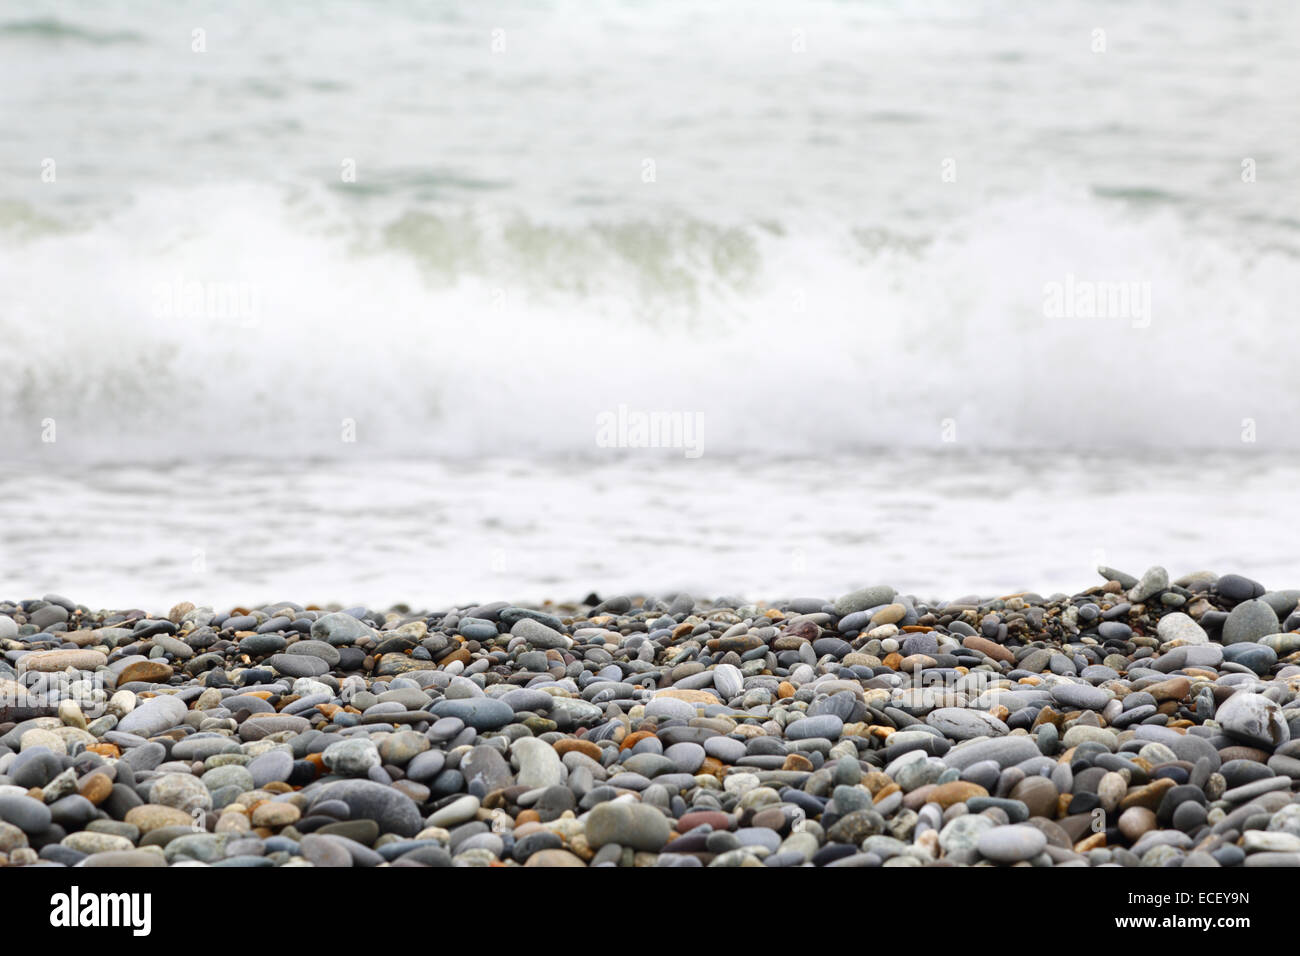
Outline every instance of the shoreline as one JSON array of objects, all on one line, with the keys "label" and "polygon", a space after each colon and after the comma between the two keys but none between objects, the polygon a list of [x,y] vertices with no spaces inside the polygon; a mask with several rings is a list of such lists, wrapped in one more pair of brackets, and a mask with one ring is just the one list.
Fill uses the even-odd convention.
[{"label": "shoreline", "polygon": [[497,602],[439,612],[324,610],[284,602],[219,614],[186,602],[163,614],[90,610],[57,595],[0,607],[0,865],[545,866],[1300,865],[1300,590],[1270,590],[1242,575],[1199,572],[1171,581],[1162,567],[1134,576],[1102,567],[1100,578],[1071,595],[1030,593],[927,603],[882,584],[840,595],[758,603],[620,597],[534,607]]}]

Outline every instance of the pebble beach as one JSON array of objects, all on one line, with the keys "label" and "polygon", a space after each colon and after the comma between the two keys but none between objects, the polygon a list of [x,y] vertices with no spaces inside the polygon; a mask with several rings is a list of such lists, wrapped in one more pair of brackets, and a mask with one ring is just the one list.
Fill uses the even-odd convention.
[{"label": "pebble beach", "polygon": [[1268,867],[1300,865],[1300,589],[1272,590],[1245,575],[1198,572],[1175,578],[1156,566],[1137,576],[1107,568],[1075,594],[972,596],[930,602],[879,584],[843,594],[757,603],[730,597],[589,595],[583,602],[526,606],[501,601],[428,612],[277,604],[219,612],[186,602],[163,612],[92,610],[58,594],[0,606],[0,866],[441,867],[841,867],[866,866]]}]

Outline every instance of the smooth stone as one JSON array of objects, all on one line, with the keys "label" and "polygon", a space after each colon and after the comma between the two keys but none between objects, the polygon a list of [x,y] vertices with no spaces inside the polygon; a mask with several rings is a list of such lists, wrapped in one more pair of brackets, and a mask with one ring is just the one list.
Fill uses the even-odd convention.
[{"label": "smooth stone", "polygon": [[1223,625],[1221,642],[1225,645],[1233,645],[1238,643],[1255,642],[1280,630],[1277,616],[1271,607],[1262,600],[1253,599],[1244,601],[1236,606],[1229,614]]},{"label": "smooth stone", "polygon": [[954,747],[940,759],[948,767],[964,770],[974,764],[990,760],[996,762],[1000,768],[1005,768],[1040,755],[1037,745],[1032,737],[1027,736],[1010,736],[963,742]]},{"label": "smooth stone", "polygon": [[1100,711],[1113,699],[1111,694],[1099,688],[1089,685],[1069,683],[1054,685],[1051,690],[1052,699],[1059,705],[1069,710],[1083,710]]},{"label": "smooth stone", "polygon": [[512,747],[512,755],[518,760],[520,768],[516,778],[518,785],[533,789],[537,789],[555,786],[561,783],[564,775],[564,769],[559,756],[551,745],[536,738],[527,737],[516,740]]},{"label": "smooth stone", "polygon": [[480,805],[480,799],[470,794],[459,798],[436,811],[428,818],[427,825],[432,827],[451,828],[475,818]]},{"label": "smooth stone", "polygon": [[378,823],[384,833],[396,833],[400,836],[414,836],[422,827],[423,823],[416,804],[410,797],[391,787],[369,780],[348,780],[325,784],[319,792],[316,799],[340,800],[347,803],[354,819],[371,819]]},{"label": "smooth stone", "polygon": [[806,717],[787,725],[785,729],[785,735],[788,739],[801,740],[815,738],[824,738],[832,740],[836,740],[840,737],[844,724],[843,720],[835,715],[828,714],[815,717]]},{"label": "smooth stone", "polygon": [[1040,829],[1023,824],[1014,824],[994,827],[985,831],[979,835],[976,846],[979,854],[987,859],[1000,863],[1012,863],[1033,859],[1047,847],[1047,837]]},{"label": "smooth stone", "polygon": [[444,699],[437,702],[429,708],[429,712],[438,717],[454,717],[460,719],[465,725],[480,731],[499,729],[514,721],[514,712],[509,705],[493,698],[476,698],[448,700]]},{"label": "smooth stone", "polygon": [[961,741],[979,737],[1005,736],[1009,731],[1007,725],[992,715],[984,711],[955,707],[945,707],[932,710],[925,718],[925,723],[938,730],[951,740]]},{"label": "smooth stone", "polygon": [[138,705],[129,713],[122,717],[116,728],[118,732],[132,734],[147,738],[161,733],[179,724],[185,717],[188,711],[186,704],[176,697],[163,695],[146,700]]},{"label": "smooth stone", "polygon": [[597,849],[605,844],[614,843],[637,850],[657,852],[668,842],[671,826],[668,819],[658,810],[650,805],[612,801],[598,804],[586,815],[585,832],[588,844]]},{"label": "smooth stone", "polygon": [[287,781],[292,774],[294,762],[292,754],[279,750],[273,750],[262,754],[252,760],[246,767],[252,779],[255,788],[261,788],[270,783]]},{"label": "smooth stone", "polygon": [[51,810],[43,803],[27,796],[16,796],[6,795],[0,797],[0,820],[13,825],[29,835],[41,833],[50,827],[52,820]]}]

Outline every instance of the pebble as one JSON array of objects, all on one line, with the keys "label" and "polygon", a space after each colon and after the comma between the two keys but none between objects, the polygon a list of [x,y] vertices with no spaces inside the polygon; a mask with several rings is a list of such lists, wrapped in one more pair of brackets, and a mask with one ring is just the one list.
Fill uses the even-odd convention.
[{"label": "pebble", "polygon": [[[880,585],[841,596],[745,606],[682,596],[528,608],[503,602],[436,613],[302,610],[285,603],[206,617],[202,608],[141,620],[78,609],[57,640],[10,653],[38,695],[67,660],[104,671],[109,700],[52,701],[43,718],[16,720],[0,735],[0,850],[13,866],[96,858],[95,865],[438,865],[905,866],[955,864],[1274,866],[1300,855],[1300,747],[1289,735],[1300,713],[1294,654],[1300,651],[1291,595],[1226,575],[1170,579],[1157,567],[1138,578],[1116,571],[1078,594],[927,602]],[[1090,828],[1096,808],[1113,820],[1100,847]],[[25,612],[0,602],[0,623]],[[215,832],[193,830],[196,811]]]},{"label": "pebble", "polygon": [[561,783],[564,769],[558,754],[550,744],[532,737],[525,737],[515,742],[511,752],[520,765],[516,780],[518,785],[533,789],[538,789],[556,786]]},{"label": "pebble", "polygon": [[1244,601],[1236,606],[1229,614],[1223,625],[1222,643],[1227,646],[1245,642],[1256,642],[1265,637],[1277,633],[1280,629],[1278,619],[1272,608],[1262,600],[1253,599]]},{"label": "pebble", "polygon": [[597,805],[588,816],[585,829],[587,843],[595,848],[614,843],[637,850],[656,852],[667,843],[671,829],[668,819],[656,808],[642,804],[619,802],[608,802]]},{"label": "pebble", "polygon": [[132,734],[147,738],[161,733],[179,724],[184,718],[188,709],[183,701],[173,696],[159,696],[145,701],[121,718],[116,728],[119,732]]},{"label": "pebble", "polygon": [[1271,751],[1290,739],[1289,726],[1276,702],[1260,694],[1238,691],[1217,708],[1215,718],[1226,734],[1243,743]]},{"label": "pebble", "polygon": [[1033,859],[1047,847],[1047,837],[1040,829],[1024,824],[995,826],[979,834],[976,844],[976,849],[981,856],[996,863],[1012,863]]}]

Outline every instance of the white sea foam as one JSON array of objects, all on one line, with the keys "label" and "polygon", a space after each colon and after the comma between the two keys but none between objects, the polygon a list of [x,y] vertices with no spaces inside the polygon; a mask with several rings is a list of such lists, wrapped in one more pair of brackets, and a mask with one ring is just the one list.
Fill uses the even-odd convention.
[{"label": "white sea foam", "polygon": [[[1047,193],[987,203],[921,241],[856,235],[846,226],[720,226],[680,216],[557,227],[523,217],[442,218],[424,213],[369,224],[349,217],[327,196],[296,202],[269,185],[143,190],[129,207],[74,231],[0,232],[0,287],[6,290],[0,330],[8,370],[0,380],[0,425],[8,446],[27,454],[116,459],[138,452],[167,457],[350,455],[343,422],[353,421],[357,447],[386,455],[585,455],[598,453],[595,421],[618,407],[699,414],[709,422],[709,452],[816,453],[887,446],[930,447],[946,439],[981,447],[1233,446],[1253,421],[1256,440],[1273,448],[1300,444],[1288,418],[1300,399],[1300,383],[1284,359],[1298,335],[1288,304],[1300,300],[1300,262],[1283,251],[1248,247],[1196,230],[1171,211],[1134,212],[1088,195]],[[1142,283],[1150,302],[1143,315],[1051,311],[1045,289]],[[56,443],[42,442],[47,419],[57,423]]]}]

